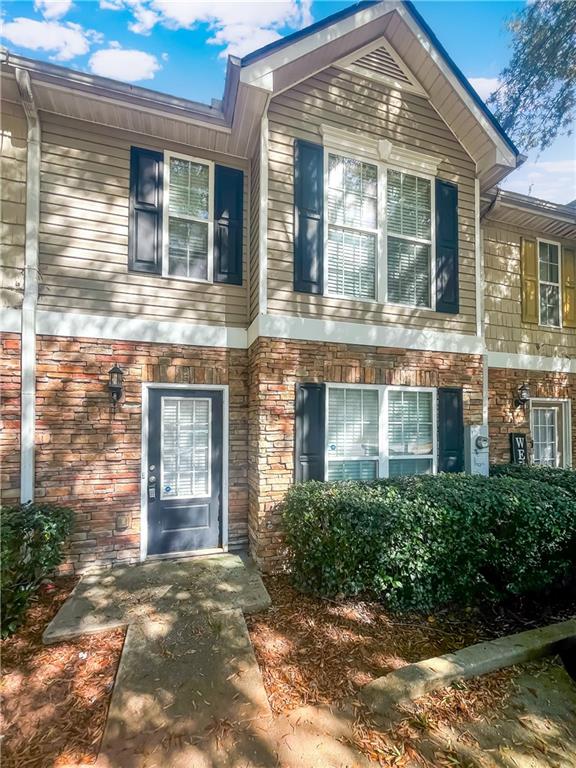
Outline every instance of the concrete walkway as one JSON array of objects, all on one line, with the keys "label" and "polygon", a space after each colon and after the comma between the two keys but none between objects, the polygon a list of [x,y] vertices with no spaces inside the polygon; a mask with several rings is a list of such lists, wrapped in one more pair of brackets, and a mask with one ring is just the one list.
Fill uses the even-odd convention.
[{"label": "concrete walkway", "polygon": [[263,610],[270,605],[270,598],[256,569],[252,564],[235,555],[221,555],[185,560],[159,560],[87,575],[82,578],[70,597],[43,633],[43,643],[49,644],[81,635],[149,621],[174,622],[176,618],[236,609],[249,613]]},{"label": "concrete walkway", "polygon": [[225,555],[177,561],[158,561],[85,576],[43,634],[47,644],[85,634],[127,626],[127,632],[96,768],[315,768],[341,768],[365,765],[365,761],[339,740],[343,728],[350,729],[350,724],[338,720],[318,722],[318,716],[297,712],[285,718],[273,719],[243,614],[266,609],[271,601],[256,569],[237,556]]},{"label": "concrete walkway", "polygon": [[[372,764],[351,747],[355,729],[354,711],[332,711],[327,707],[306,707],[283,717],[273,718],[243,614],[268,608],[270,599],[256,568],[233,555],[179,561],[158,561],[84,577],[46,630],[46,643],[127,625],[127,632],[96,768],[363,768]],[[561,668],[521,680],[518,697],[492,720],[423,735],[416,748],[434,762],[439,754],[447,757],[448,763],[495,768],[576,768],[576,689]],[[399,712],[392,706],[382,719],[381,728],[392,734]],[[456,754],[462,763],[449,763]]]}]

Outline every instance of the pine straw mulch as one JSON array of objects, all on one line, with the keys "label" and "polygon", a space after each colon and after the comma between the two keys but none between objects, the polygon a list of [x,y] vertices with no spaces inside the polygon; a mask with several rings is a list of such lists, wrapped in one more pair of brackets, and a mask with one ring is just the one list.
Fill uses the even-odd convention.
[{"label": "pine straw mulch", "polygon": [[355,697],[359,689],[373,679],[410,663],[454,651],[474,643],[567,619],[576,615],[576,601],[573,595],[564,594],[535,603],[520,600],[510,605],[473,611],[458,609],[437,612],[432,616],[393,614],[378,602],[353,599],[336,601],[318,598],[295,591],[285,576],[265,577],[265,582],[272,599],[272,607],[266,612],[246,618],[272,709],[276,714],[285,713],[300,706],[327,704],[336,706]]},{"label": "pine straw mulch", "polygon": [[[447,747],[442,741],[434,748],[434,734],[442,727],[453,729],[459,733],[458,740],[472,745],[476,743],[466,730],[469,724],[483,720],[490,722],[498,719],[516,689],[514,679],[521,672],[519,667],[511,667],[474,679],[460,682],[450,687],[430,693],[398,709],[392,725],[385,727],[373,720],[370,714],[359,702],[355,702],[356,718],[353,737],[349,742],[356,750],[377,764],[386,767],[420,766],[427,768],[472,768],[473,764],[465,760],[457,749]],[[428,757],[422,752],[422,746],[425,741]],[[434,757],[430,761],[431,751]]]},{"label": "pine straw mulch", "polygon": [[69,595],[77,580],[72,578],[63,578],[56,581],[57,590],[49,594],[38,593],[27,611],[24,622],[13,636],[1,642],[2,701],[2,768],[53,768],[95,762],[105,722],[111,693],[124,640],[124,630],[96,634],[48,646],[42,645],[42,634],[46,626]]}]

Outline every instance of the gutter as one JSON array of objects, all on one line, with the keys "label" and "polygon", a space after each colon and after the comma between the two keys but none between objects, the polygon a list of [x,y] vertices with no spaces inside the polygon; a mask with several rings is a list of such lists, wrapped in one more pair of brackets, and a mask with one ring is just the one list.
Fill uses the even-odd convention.
[{"label": "gutter", "polygon": [[29,72],[20,68],[15,68],[15,76],[28,126],[27,141],[27,163],[24,289],[21,316],[21,455],[20,478],[20,502],[26,503],[34,500],[35,470],[36,355],[36,310],[38,298],[38,245],[40,194],[40,122],[33,95]]}]

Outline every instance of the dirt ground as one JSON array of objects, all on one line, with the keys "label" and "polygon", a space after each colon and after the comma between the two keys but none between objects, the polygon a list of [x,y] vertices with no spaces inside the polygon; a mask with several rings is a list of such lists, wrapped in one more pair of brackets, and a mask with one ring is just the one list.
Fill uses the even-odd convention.
[{"label": "dirt ground", "polygon": [[301,594],[291,587],[285,576],[264,578],[273,605],[268,611],[248,617],[247,622],[273,712],[280,714],[300,706],[324,704],[332,705],[354,697],[359,689],[374,678],[413,662],[450,652],[478,642],[567,619],[576,616],[576,598],[568,594],[536,602],[520,601],[501,607],[485,607],[481,610],[449,610],[437,612],[432,616],[391,614],[381,603],[350,599],[339,601],[326,600]]},{"label": "dirt ground", "polygon": [[1,643],[2,703],[1,723],[3,768],[55,768],[59,766],[91,763],[95,761],[105,722],[111,692],[124,640],[124,629],[44,647],[41,639],[43,630],[70,593],[76,583],[75,579],[59,579],[53,593],[37,595],[28,610],[23,624],[14,635]]}]

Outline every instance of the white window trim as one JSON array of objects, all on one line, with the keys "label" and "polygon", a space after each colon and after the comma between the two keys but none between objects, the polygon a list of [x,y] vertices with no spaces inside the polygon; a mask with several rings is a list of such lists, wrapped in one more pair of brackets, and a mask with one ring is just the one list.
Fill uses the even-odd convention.
[{"label": "white window trim", "polygon": [[[538,310],[539,326],[543,328],[563,329],[563,307],[562,284],[562,253],[561,244],[556,241],[549,240],[542,238],[537,238],[537,255],[538,277]],[[555,246],[558,251],[558,277],[559,315],[559,325],[550,325],[542,323],[541,308],[541,299],[540,288],[541,284],[554,286],[557,284],[546,281],[541,281],[540,274],[540,243]]]},{"label": "white window trim", "polygon": [[[379,427],[378,431],[379,447],[378,457],[340,457],[331,459],[335,461],[352,461],[357,460],[377,462],[378,468],[377,479],[385,479],[389,477],[389,467],[390,459],[403,459],[414,460],[419,458],[432,460],[432,474],[437,474],[438,468],[437,388],[429,387],[348,383],[326,383],[325,426],[325,434],[328,435],[329,413],[329,389],[356,389],[377,391],[379,398]],[[418,392],[427,392],[432,393],[432,454],[419,456],[411,455],[396,455],[390,457],[388,443],[388,394],[393,391]],[[325,445],[324,466],[324,477],[328,477],[330,457],[327,447]]]},{"label": "white window trim", "polygon": [[[164,155],[163,202],[162,241],[162,276],[169,279],[204,284],[213,284],[214,240],[214,161],[165,150]],[[169,206],[170,163],[171,158],[181,159],[208,167],[209,180],[208,189],[208,220],[192,218],[186,219],[208,224],[207,273],[207,278],[205,279],[169,274],[169,218],[170,214]]]},{"label": "white window trim", "polygon": [[[378,159],[379,154],[369,150],[370,144],[363,144],[361,139],[356,144],[356,151],[353,147],[354,137],[347,133],[336,129],[327,130],[326,126],[322,126],[322,136],[329,141],[323,145],[323,211],[323,251],[325,255],[323,262],[324,296],[369,304],[379,304],[406,309],[436,311],[436,295],[434,278],[436,267],[436,215],[435,176],[412,167],[399,164],[392,158],[385,163]],[[329,233],[328,206],[328,174],[330,154],[377,166],[377,229],[348,228],[357,231],[376,233],[376,253],[375,298],[352,297],[346,294],[331,292],[328,287],[328,247]],[[393,302],[388,299],[388,232],[386,210],[387,188],[387,175],[389,169],[427,180],[431,187],[431,241],[391,234],[391,236],[411,242],[418,242],[431,247],[430,265],[430,305],[422,306]],[[363,138],[369,142],[375,140]]]},{"label": "white window trim", "polygon": [[205,495],[193,495],[192,498],[208,499],[211,497],[212,477],[212,421],[213,417],[212,410],[212,399],[203,397],[193,397],[183,398],[176,394],[169,396],[162,396],[161,401],[160,438],[160,500],[175,500],[191,498],[190,496],[172,495],[165,495],[164,490],[164,423],[165,404],[167,400],[203,401],[208,403],[208,463],[207,492]]},{"label": "white window trim", "polygon": [[552,398],[539,397],[530,399],[530,434],[533,442],[533,407],[561,406],[563,439],[562,455],[564,456],[563,468],[572,468],[573,464],[572,447],[572,433],[571,400],[568,398]]}]

